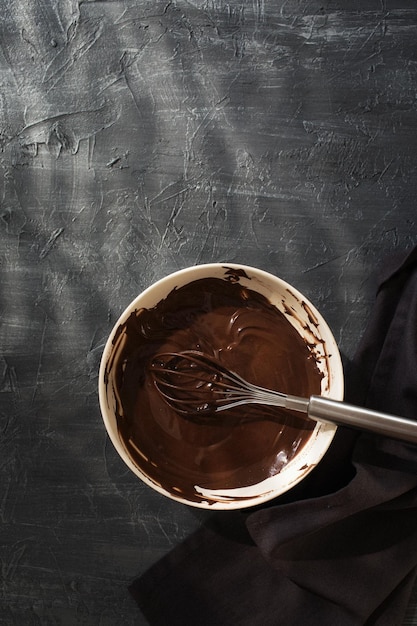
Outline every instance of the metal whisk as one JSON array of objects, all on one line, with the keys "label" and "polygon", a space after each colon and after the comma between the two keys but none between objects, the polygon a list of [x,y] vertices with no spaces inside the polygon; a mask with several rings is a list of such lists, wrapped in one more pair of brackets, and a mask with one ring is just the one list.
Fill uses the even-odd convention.
[{"label": "metal whisk", "polygon": [[[216,417],[217,413],[246,404],[257,404],[273,406],[293,410],[303,413],[312,420],[339,425],[344,425],[384,435],[417,444],[417,422],[412,420],[358,407],[324,397],[314,395],[309,398],[302,398],[263,388],[248,382],[236,373],[229,370],[216,359],[197,351],[164,352],[155,356],[151,364],[151,372],[154,383],[165,402],[179,414],[196,423],[206,423],[220,418]],[[261,419],[255,415],[249,419]],[[227,420],[226,413],[222,419]]]}]

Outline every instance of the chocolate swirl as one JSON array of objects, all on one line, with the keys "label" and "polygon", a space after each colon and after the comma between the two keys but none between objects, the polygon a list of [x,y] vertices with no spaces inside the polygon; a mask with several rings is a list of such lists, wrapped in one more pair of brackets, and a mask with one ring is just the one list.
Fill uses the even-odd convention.
[{"label": "chocolate swirl", "polygon": [[[149,370],[153,357],[160,352],[195,350],[217,358],[220,362],[252,383],[300,396],[320,393],[322,377],[310,348],[284,315],[262,295],[241,285],[237,276],[233,281],[229,279],[207,278],[197,280],[173,291],[153,308],[136,310],[118,330],[114,340],[115,356],[107,367],[113,368],[117,387],[117,417],[119,433],[133,461],[152,481],[171,493],[197,503],[203,498],[194,487],[209,489],[232,489],[255,484],[279,472],[297,453],[311,436],[315,424],[285,410],[267,407],[249,406],[236,408],[232,426],[219,420],[208,424],[196,424],[175,413],[163,400],[154,385]],[[265,419],[260,423],[251,423],[246,419],[249,411],[255,411]],[[272,410],[276,419],[270,420]]]}]

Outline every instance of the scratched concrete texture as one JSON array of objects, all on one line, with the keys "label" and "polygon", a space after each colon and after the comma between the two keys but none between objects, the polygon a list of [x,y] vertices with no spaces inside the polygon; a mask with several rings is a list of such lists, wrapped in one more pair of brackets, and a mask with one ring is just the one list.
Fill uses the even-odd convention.
[{"label": "scratched concrete texture", "polygon": [[[204,515],[161,497],[134,478],[118,457],[104,432],[97,399],[97,368],[106,337],[125,306],[144,288],[167,273],[193,264],[216,261],[239,262],[261,267],[289,281],[315,303],[330,324],[346,360],[354,353],[372,305],[375,268],[384,256],[417,244],[415,199],[417,195],[417,4],[413,1],[195,0],[159,1],[0,0],[0,354],[0,623],[8,625],[146,625],[126,589],[128,583],[202,524]],[[417,623],[415,600],[404,623]]]}]

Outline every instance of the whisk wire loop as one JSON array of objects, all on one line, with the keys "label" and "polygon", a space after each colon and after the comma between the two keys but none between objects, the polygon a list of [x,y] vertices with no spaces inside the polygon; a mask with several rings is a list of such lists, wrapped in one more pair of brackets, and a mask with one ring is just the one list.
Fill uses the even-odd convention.
[{"label": "whisk wire loop", "polygon": [[266,390],[250,383],[237,374],[224,367],[216,360],[196,351],[185,351],[180,353],[168,352],[159,354],[153,360],[151,368],[154,383],[162,396],[169,406],[180,413],[217,412],[248,404],[273,404],[280,407],[285,407],[285,394],[274,391]]}]

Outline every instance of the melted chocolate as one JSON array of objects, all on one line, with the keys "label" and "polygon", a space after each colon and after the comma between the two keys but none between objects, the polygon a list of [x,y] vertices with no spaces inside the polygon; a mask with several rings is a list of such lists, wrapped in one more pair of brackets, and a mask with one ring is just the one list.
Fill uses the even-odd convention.
[{"label": "melted chocolate", "polygon": [[[308,440],[314,428],[314,423],[283,409],[251,405],[233,409],[234,420],[218,418],[205,424],[195,423],[178,414],[166,404],[154,384],[150,371],[153,357],[160,352],[179,352],[185,350],[195,350],[216,358],[225,366],[255,384],[304,397],[321,392],[321,376],[310,348],[280,311],[263,296],[226,276],[225,280],[208,278],[195,281],[173,291],[153,308],[137,310],[119,328],[114,340],[114,358],[109,362],[107,370],[113,367],[118,391],[116,408],[119,433],[133,460],[150,479],[171,493],[196,502],[205,499],[196,491],[195,486],[211,490],[237,488],[255,484],[277,473],[292,459]],[[251,422],[247,417],[252,413],[263,418],[262,422]]]}]

